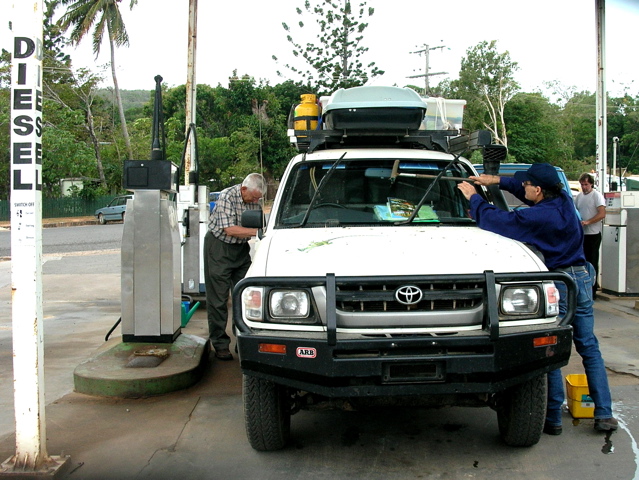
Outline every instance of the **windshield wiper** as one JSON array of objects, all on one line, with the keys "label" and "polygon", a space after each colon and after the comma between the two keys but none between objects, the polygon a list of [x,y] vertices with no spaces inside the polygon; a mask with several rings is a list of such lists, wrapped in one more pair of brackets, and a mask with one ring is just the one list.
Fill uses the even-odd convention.
[{"label": "windshield wiper", "polygon": [[[452,165],[456,163],[461,155],[461,153],[453,155],[453,159],[436,175],[434,179],[428,187],[418,203],[408,219],[400,221],[394,223],[397,225],[411,224],[414,218],[418,215],[419,211],[424,204],[428,196],[435,185],[441,178],[444,174]],[[396,159],[396,163],[393,168],[393,181],[399,174],[399,161]]]},{"label": "windshield wiper", "polygon": [[326,174],[322,179],[317,187],[306,211],[303,218],[299,224],[290,226],[293,228],[303,227],[307,222],[311,212],[316,202],[319,197],[319,194],[325,184],[345,156],[347,152],[346,152],[334,162]]}]

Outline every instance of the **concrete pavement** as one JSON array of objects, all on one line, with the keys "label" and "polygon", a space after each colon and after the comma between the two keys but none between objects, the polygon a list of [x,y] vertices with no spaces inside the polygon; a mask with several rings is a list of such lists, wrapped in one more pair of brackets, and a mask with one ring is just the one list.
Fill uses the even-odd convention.
[{"label": "concrete pavement", "polygon": [[[637,478],[636,445],[633,434],[639,389],[639,311],[634,309],[634,299],[603,297],[596,302],[597,331],[610,374],[616,413],[627,426],[613,436],[615,455],[604,455],[601,450],[607,447],[602,436],[593,432],[591,420],[577,421],[572,429],[570,415],[564,414],[564,434],[560,437],[543,436],[541,443],[531,449],[512,449],[500,443],[494,412],[488,409],[454,408],[428,410],[400,409],[395,410],[300,412],[292,417],[292,444],[281,452],[261,453],[252,450],[245,438],[241,393],[241,376],[237,360],[223,363],[210,356],[202,380],[188,389],[152,398],[124,399],[89,396],[73,392],[73,370],[105,345],[104,335],[119,318],[119,251],[47,256],[43,271],[47,448],[50,455],[70,455],[71,468],[62,478],[87,480],[134,479],[316,479],[489,478],[493,479],[520,478],[542,479],[551,478]],[[10,288],[1,288],[0,293],[0,419],[0,462],[15,454],[12,394]],[[207,334],[205,310],[199,309],[182,332],[205,338]],[[582,372],[579,356],[575,354],[563,374]],[[10,262],[0,262],[0,278],[6,278]],[[119,340],[117,328],[111,342]]]}]

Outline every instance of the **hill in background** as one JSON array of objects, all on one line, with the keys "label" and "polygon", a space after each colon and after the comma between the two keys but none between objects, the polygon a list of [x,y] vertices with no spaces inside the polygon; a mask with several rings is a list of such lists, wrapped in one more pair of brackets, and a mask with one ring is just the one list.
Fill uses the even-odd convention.
[{"label": "hill in background", "polygon": [[[154,90],[120,90],[121,98],[122,96],[123,107],[127,120],[138,118],[142,115],[143,107],[151,102],[153,98]],[[98,97],[116,105],[115,96],[113,88],[106,88],[98,90]]]}]

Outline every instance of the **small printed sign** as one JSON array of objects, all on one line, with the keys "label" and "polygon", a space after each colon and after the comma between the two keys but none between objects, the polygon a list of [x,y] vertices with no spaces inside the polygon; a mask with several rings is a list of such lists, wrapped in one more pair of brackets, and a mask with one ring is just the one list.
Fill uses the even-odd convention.
[{"label": "small printed sign", "polygon": [[296,352],[297,357],[302,358],[316,358],[317,354],[317,352],[315,348],[309,347],[297,347]]}]

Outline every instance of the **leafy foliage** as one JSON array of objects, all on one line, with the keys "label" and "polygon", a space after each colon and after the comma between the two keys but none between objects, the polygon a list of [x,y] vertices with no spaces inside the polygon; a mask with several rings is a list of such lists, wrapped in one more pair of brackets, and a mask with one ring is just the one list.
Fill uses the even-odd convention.
[{"label": "leafy foliage", "polygon": [[[63,30],[71,29],[70,39],[72,43],[78,44],[95,24],[92,35],[93,49],[97,59],[105,31],[106,29],[111,57],[110,62],[114,88],[119,113],[122,135],[129,159],[133,158],[132,151],[116,74],[114,52],[116,46],[128,46],[129,38],[118,5],[122,0],[59,0],[60,4],[68,7],[66,12],[60,20],[60,25]],[[137,4],[138,0],[130,0],[130,8]]]},{"label": "leafy foliage", "polygon": [[58,24],[53,22],[53,17],[60,0],[53,0],[51,1],[45,1],[45,7],[43,23],[43,40],[44,46],[43,69],[48,72],[48,80],[62,83],[67,83],[71,81],[70,75],[71,57],[63,50],[67,45],[67,41],[63,34],[62,30]]},{"label": "leafy foliage", "polygon": [[578,92],[568,99],[563,109],[562,117],[563,121],[561,127],[571,135],[575,155],[580,158],[594,157],[596,153],[595,128],[596,109],[595,102],[595,95],[588,92]]},{"label": "leafy foliage", "polygon": [[566,152],[561,152],[561,131],[558,117],[559,109],[551,104],[540,94],[534,94],[518,93],[506,106],[504,116],[507,125],[510,144],[509,152],[518,162],[529,163],[543,162],[556,163],[559,158],[564,157]]},{"label": "leafy foliage", "polygon": [[[118,5],[121,0],[58,0],[63,5],[68,6],[67,12],[62,17],[60,23],[64,31],[71,26],[70,41],[75,44],[79,43],[95,24],[92,37],[93,52],[98,56],[105,31],[109,34],[107,38],[117,46],[128,46],[129,38]],[[130,8],[137,4],[137,0],[131,0]]]},{"label": "leafy foliage", "polygon": [[[314,18],[318,31],[316,37],[304,45],[293,38],[291,28],[286,22],[281,23],[287,34],[287,39],[293,46],[293,55],[304,60],[307,65],[307,69],[293,65],[285,65],[289,70],[302,77],[313,90],[320,94],[331,93],[337,89],[364,85],[368,80],[384,73],[371,61],[365,66],[361,58],[369,49],[362,45],[363,33],[368,25],[363,19],[373,16],[374,9],[366,6],[366,1],[360,1],[354,9],[351,0],[318,0],[312,4],[310,0],[305,0],[304,9],[296,8],[300,19],[297,23],[301,33],[305,26],[304,20],[308,15]],[[274,55],[273,60],[279,60]]]},{"label": "leafy foliage", "polygon": [[610,134],[608,139],[612,143],[612,137],[619,137],[619,144],[617,166],[634,172],[639,174],[639,156],[638,152],[639,142],[639,97],[635,97],[625,94],[624,96],[617,98],[610,99],[608,110],[608,125]]},{"label": "leafy foliage", "polygon": [[504,110],[507,103],[519,91],[519,86],[514,79],[514,73],[519,69],[517,62],[512,61],[508,52],[498,53],[495,40],[490,42],[484,41],[473,47],[468,49],[466,57],[462,59],[461,67],[458,80],[454,80],[450,84],[451,91],[459,98],[467,99],[467,109],[474,123],[470,128],[486,128],[490,130],[498,143],[508,146],[508,141],[506,125],[504,118]]},{"label": "leafy foliage", "polygon": [[549,163],[563,168],[569,178],[576,178],[587,169],[587,164],[582,161],[575,160],[571,132],[563,127],[565,121],[562,110],[559,106],[551,104],[548,99],[539,93],[519,93],[506,105],[504,117],[508,127],[509,153],[512,160],[524,163]]},{"label": "leafy foliage", "polygon": [[97,174],[95,159],[90,145],[86,143],[78,143],[77,138],[73,132],[82,129],[84,123],[82,115],[54,104],[50,101],[46,101],[48,117],[51,121],[55,116],[55,121],[48,124],[43,130],[43,164],[42,168],[43,180],[43,194],[52,197],[61,196],[59,180],[63,178],[79,178],[84,177],[95,178]]}]

